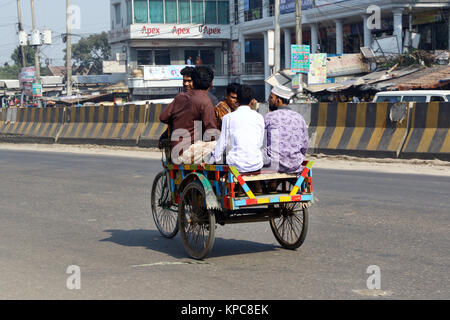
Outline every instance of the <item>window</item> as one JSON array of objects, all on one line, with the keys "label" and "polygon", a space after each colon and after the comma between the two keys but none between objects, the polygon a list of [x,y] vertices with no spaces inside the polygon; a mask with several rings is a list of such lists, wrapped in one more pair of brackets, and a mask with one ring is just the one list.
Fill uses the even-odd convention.
[{"label": "window", "polygon": [[177,1],[175,0],[165,0],[165,22],[168,23],[177,23]]},{"label": "window", "polygon": [[208,24],[217,24],[217,2],[214,0],[206,0],[205,3],[205,23]]},{"label": "window", "polygon": [[229,22],[229,2],[227,1],[219,1],[218,4],[218,23],[221,24],[228,24]]},{"label": "window", "polygon": [[133,23],[132,18],[132,0],[127,0],[126,3],[127,20],[127,25],[131,25]]},{"label": "window", "polygon": [[200,50],[200,57],[202,60],[203,65],[215,65],[215,57],[214,50],[210,49],[206,49],[204,50]]},{"label": "window", "polygon": [[163,4],[163,0],[149,0],[150,24],[151,23],[164,23],[164,15]]},{"label": "window", "polygon": [[195,24],[202,24],[204,23],[203,6],[203,0],[192,0],[192,23]]},{"label": "window", "polygon": [[170,51],[168,50],[155,50],[155,65],[170,65]]},{"label": "window", "polygon": [[190,18],[191,14],[190,13],[191,9],[190,8],[190,0],[178,0],[178,5],[179,19],[179,23],[182,24],[189,24],[190,22]]},{"label": "window", "polygon": [[258,19],[262,18],[262,0],[244,0],[244,19],[245,21],[249,21]]},{"label": "window", "polygon": [[376,102],[378,103],[383,102],[396,103],[401,101],[401,96],[378,96]]},{"label": "window", "polygon": [[234,0],[234,23],[237,24],[239,23],[239,0]]},{"label": "window", "polygon": [[403,102],[412,102],[425,103],[427,101],[427,97],[425,96],[404,96],[403,98]]},{"label": "window", "polygon": [[114,5],[115,15],[115,25],[120,25],[122,24],[121,13],[121,4],[119,3]]},{"label": "window", "polygon": [[450,95],[447,95],[447,101],[450,102]]},{"label": "window", "polygon": [[135,23],[148,23],[148,5],[147,0],[134,0],[134,17]]},{"label": "window", "polygon": [[445,99],[441,96],[433,96],[430,98],[430,102],[437,102],[435,101],[441,102],[445,102]]},{"label": "window", "polygon": [[140,65],[152,65],[153,63],[152,54],[152,50],[146,50],[138,49],[137,52],[137,64]]}]

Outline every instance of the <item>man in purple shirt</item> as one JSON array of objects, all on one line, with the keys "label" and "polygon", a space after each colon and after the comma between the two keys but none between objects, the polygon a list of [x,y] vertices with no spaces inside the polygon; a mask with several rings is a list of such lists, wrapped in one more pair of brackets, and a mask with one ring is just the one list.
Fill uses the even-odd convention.
[{"label": "man in purple shirt", "polygon": [[294,94],[291,89],[284,86],[275,86],[272,90],[269,99],[269,107],[270,111],[265,115],[265,127],[267,131],[267,145],[265,159],[265,165],[284,173],[300,173],[303,169],[302,165],[309,145],[308,129],[305,121],[302,115],[291,110],[288,105],[291,99]]}]

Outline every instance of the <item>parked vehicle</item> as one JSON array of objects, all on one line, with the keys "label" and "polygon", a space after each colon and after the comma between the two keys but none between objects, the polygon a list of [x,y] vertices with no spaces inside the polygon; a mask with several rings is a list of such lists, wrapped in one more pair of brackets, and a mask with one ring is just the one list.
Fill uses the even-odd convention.
[{"label": "parked vehicle", "polygon": [[375,96],[373,102],[387,102],[391,103],[404,102],[409,102],[426,103],[435,101],[442,102],[450,102],[450,90],[415,90],[411,91],[394,91],[378,92]]}]

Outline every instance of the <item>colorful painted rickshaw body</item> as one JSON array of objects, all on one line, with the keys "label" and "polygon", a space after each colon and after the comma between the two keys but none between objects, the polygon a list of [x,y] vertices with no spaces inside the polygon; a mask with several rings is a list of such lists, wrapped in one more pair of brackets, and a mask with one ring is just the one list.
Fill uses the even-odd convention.
[{"label": "colorful painted rickshaw body", "polygon": [[[313,202],[312,175],[312,161],[306,161],[301,164],[304,168],[300,175],[292,174],[281,174],[263,170],[262,174],[253,176],[244,176],[239,173],[235,167],[224,165],[204,165],[188,164],[180,165],[164,163],[164,167],[168,170],[170,181],[170,191],[174,202],[178,204],[180,199],[181,192],[188,183],[198,179],[203,186],[207,194],[213,192],[216,197],[216,202],[206,204],[208,209],[214,208],[218,208],[231,211],[237,210],[252,206],[291,202]],[[247,181],[266,181],[271,179],[283,180],[294,179],[295,176],[296,181],[292,188],[288,194],[267,194],[255,196],[253,192],[248,186]],[[245,197],[237,197],[237,188],[239,185],[245,193]]]},{"label": "colorful painted rickshaw body", "polygon": [[[189,255],[196,259],[202,259],[208,255],[214,243],[216,224],[224,225],[234,223],[269,221],[273,232],[277,240],[285,249],[296,249],[302,245],[305,239],[308,225],[308,207],[313,201],[312,161],[302,162],[303,170],[300,174],[288,174],[264,171],[260,174],[254,175],[241,175],[234,166],[221,165],[175,164],[163,160],[164,171],[158,174],[154,181],[152,191],[152,212],[155,223],[162,235],[168,238],[172,238],[180,231],[184,246]],[[248,184],[257,183],[266,186],[275,181],[275,189],[263,188],[263,192],[255,193]]]}]

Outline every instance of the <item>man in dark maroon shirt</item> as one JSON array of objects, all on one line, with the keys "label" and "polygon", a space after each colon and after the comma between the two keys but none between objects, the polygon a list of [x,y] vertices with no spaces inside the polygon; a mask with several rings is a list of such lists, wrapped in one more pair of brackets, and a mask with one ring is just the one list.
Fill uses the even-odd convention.
[{"label": "man in dark maroon shirt", "polygon": [[[192,77],[194,89],[179,94],[175,97],[174,101],[167,106],[160,115],[160,121],[169,125],[171,135],[172,155],[172,161],[187,152],[187,155],[193,155],[193,150],[189,151],[192,145],[199,140],[201,141],[206,130],[214,129],[218,131],[217,119],[215,114],[214,107],[208,95],[208,91],[212,84],[214,77],[214,73],[210,68],[203,66],[195,67]],[[182,161],[187,162],[194,161],[193,157],[190,161]],[[201,130],[197,126],[201,124]],[[206,154],[209,151],[205,150]]]}]

